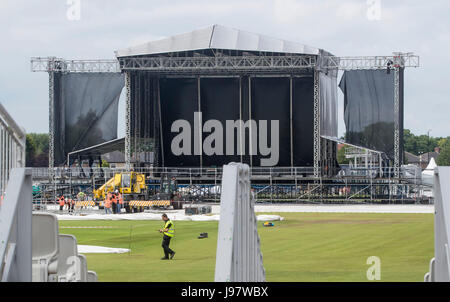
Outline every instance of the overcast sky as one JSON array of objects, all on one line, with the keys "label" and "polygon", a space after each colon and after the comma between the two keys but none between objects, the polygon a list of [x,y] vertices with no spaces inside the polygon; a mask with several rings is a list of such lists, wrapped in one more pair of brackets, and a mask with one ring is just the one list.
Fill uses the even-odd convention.
[{"label": "overcast sky", "polygon": [[[2,68],[0,72],[0,100],[17,122],[29,132],[48,132],[48,77],[46,73],[30,73],[30,56],[54,56],[71,59],[113,58],[115,50],[176,34],[187,32],[214,24],[218,24],[297,42],[327,50],[338,56],[367,55],[389,55],[394,51],[408,51],[420,55],[421,67],[408,69],[405,74],[405,127],[417,134],[424,134],[431,129],[431,136],[450,136],[450,76],[447,70],[450,65],[449,51],[450,47],[450,2],[446,0],[425,1],[421,0],[380,0],[381,13],[378,20],[370,20],[375,7],[366,0],[257,0],[253,1],[235,0],[218,1],[208,0],[126,0],[80,0],[81,8],[80,20],[72,21],[66,16],[70,7],[67,0],[0,0],[0,59]],[[339,134],[345,132],[341,96]],[[121,119],[118,133],[123,135],[123,103],[119,112]]]}]

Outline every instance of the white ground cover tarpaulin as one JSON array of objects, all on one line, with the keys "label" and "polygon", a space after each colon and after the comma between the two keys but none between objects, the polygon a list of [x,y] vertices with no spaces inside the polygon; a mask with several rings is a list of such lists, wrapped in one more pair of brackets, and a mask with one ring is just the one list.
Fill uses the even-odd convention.
[{"label": "white ground cover tarpaulin", "polygon": [[80,254],[93,253],[116,253],[114,254],[126,253],[130,251],[129,249],[123,248],[115,248],[99,246],[83,245],[79,245],[77,246],[78,250],[79,255]]},{"label": "white ground cover tarpaulin", "polygon": [[[59,220],[161,220],[162,213],[147,213],[143,213],[125,214],[89,214],[81,216],[82,215],[56,215]],[[176,221],[220,221],[220,214],[206,215],[185,215],[183,210],[179,211],[168,211],[166,212],[170,219]],[[283,220],[283,217],[276,215],[258,215],[257,218],[258,221],[276,221]]]},{"label": "white ground cover tarpaulin", "polygon": [[[283,213],[287,212],[310,213],[399,213],[426,213],[430,214],[434,213],[434,205],[372,205],[368,204],[354,205],[269,205],[255,205],[255,212],[264,213]],[[161,213],[146,213],[124,214],[111,214],[95,213],[83,215],[63,215],[57,214],[58,220],[161,220]],[[212,205],[212,215],[185,215],[184,210],[166,211],[170,219],[177,221],[219,221],[220,217],[220,205]],[[275,221],[284,220],[284,218],[278,215],[257,215],[258,221]]]}]

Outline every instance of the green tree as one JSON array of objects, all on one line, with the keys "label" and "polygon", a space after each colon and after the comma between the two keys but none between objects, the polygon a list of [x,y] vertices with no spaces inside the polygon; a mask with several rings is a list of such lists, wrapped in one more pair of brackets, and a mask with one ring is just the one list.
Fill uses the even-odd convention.
[{"label": "green tree", "polygon": [[29,135],[33,138],[36,144],[36,148],[37,154],[40,154],[48,150],[49,146],[49,136],[48,134],[44,134],[30,133]]},{"label": "green tree", "polygon": [[34,137],[29,134],[27,134],[26,137],[26,166],[29,167],[33,167],[34,165],[34,160],[36,152],[37,146],[36,148],[36,143],[34,139]]},{"label": "green tree", "polygon": [[412,133],[409,129],[404,129],[403,142],[404,140],[404,150],[413,154],[417,155],[425,153],[434,151],[434,149],[440,145],[442,138],[440,137],[434,137],[426,135],[421,135],[417,136]]},{"label": "green tree", "polygon": [[405,129],[404,132],[404,147],[405,151],[412,153],[417,155],[417,144],[415,136],[409,129]]},{"label": "green tree", "polygon": [[437,143],[439,148],[443,148],[446,144],[450,142],[450,137],[446,137],[448,138],[443,138],[439,139]]},{"label": "green tree", "polygon": [[338,149],[337,155],[337,159],[339,164],[348,164],[350,160],[345,157],[345,151],[347,148],[347,146],[343,146],[339,151]]},{"label": "green tree", "polygon": [[49,138],[48,134],[29,133],[26,137],[26,167],[44,167],[48,166],[48,158],[49,144],[48,142]]},{"label": "green tree", "polygon": [[446,143],[442,145],[440,154],[439,155],[437,159],[437,164],[440,166],[450,166],[450,140],[447,139]]}]

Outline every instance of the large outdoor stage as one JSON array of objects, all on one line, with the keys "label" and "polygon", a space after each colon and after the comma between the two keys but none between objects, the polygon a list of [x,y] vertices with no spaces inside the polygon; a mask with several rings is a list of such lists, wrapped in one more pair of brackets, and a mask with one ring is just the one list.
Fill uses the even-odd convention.
[{"label": "large outdoor stage", "polygon": [[[73,164],[74,157],[95,157],[95,152],[110,146],[124,146],[118,143],[110,144],[116,139],[118,99],[123,86],[126,91],[126,131],[124,149],[126,169],[160,169],[167,170],[192,169],[202,171],[219,168],[230,162],[247,162],[254,171],[269,171],[278,168],[303,171],[297,176],[317,180],[335,176],[340,168],[337,163],[337,142],[344,142],[370,156],[369,172],[376,164],[379,177],[400,177],[403,149],[403,72],[406,67],[419,67],[419,58],[411,53],[395,53],[389,56],[337,57],[322,49],[215,25],[206,28],[133,47],[116,51],[116,60],[66,60],[52,57],[32,59],[32,70],[49,72],[50,128],[50,167]],[[338,111],[337,92],[338,71],[345,71],[339,86],[344,94],[347,135],[344,141],[338,138]],[[391,171],[384,176],[382,171],[387,169]]]},{"label": "large outdoor stage", "polygon": [[[200,30],[116,52],[122,70],[126,75],[126,84],[129,94],[127,106],[130,119],[127,130],[129,139],[126,150],[129,159],[142,166],[175,167],[218,167],[230,162],[244,162],[253,167],[315,167],[318,174],[318,166],[326,167],[326,173],[336,173],[336,142],[321,139],[321,135],[337,137],[337,70],[328,69],[324,65],[330,54],[320,49],[232,29],[217,25]],[[147,152],[154,152],[153,162],[145,162]],[[176,123],[181,120],[187,123]]]}]

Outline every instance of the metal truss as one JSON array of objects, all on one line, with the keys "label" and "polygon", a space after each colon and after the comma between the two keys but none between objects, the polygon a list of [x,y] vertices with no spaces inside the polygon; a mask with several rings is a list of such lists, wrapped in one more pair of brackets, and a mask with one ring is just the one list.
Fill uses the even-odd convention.
[{"label": "metal truss", "polygon": [[130,78],[131,76],[129,72],[126,72],[125,75],[126,100],[126,111],[125,122],[126,126],[125,147],[125,155],[126,169],[129,171],[131,168],[131,80]]},{"label": "metal truss", "polygon": [[120,68],[117,60],[67,60],[55,57],[33,57],[31,60],[31,72],[49,72],[49,169],[52,171],[54,167],[54,154],[55,150],[54,137],[55,133],[54,124],[54,79],[55,73],[67,73],[71,72],[80,73],[113,73],[120,72]]},{"label": "metal truss", "polygon": [[[395,92],[394,109],[397,117],[399,112],[399,95],[400,91],[399,70],[406,67],[419,67],[419,56],[409,53],[395,53],[389,56],[372,56],[342,57],[328,56],[320,58],[312,55],[260,56],[217,56],[210,57],[206,56],[192,57],[123,57],[111,60],[69,60],[53,57],[37,57],[31,58],[31,72],[49,72],[50,128],[50,149],[49,168],[53,167],[54,159],[54,141],[53,116],[54,72],[60,72],[64,73],[73,72],[85,73],[92,72],[122,72],[143,71],[152,72],[160,74],[180,74],[225,73],[236,74],[242,72],[286,73],[291,74],[314,68],[314,177],[320,177],[321,154],[320,141],[320,103],[319,70],[328,69],[351,70],[392,68],[395,73]],[[127,113],[126,123],[127,127],[126,152],[127,165],[130,166],[131,158],[131,127],[130,123],[131,105],[131,85],[129,75],[127,75],[126,83],[127,93]],[[399,121],[397,120],[395,126],[394,141],[395,155],[394,166],[399,172],[400,162]]]},{"label": "metal truss", "polygon": [[373,69],[385,69],[388,67],[393,67],[391,68],[399,67],[399,62],[401,61],[402,67],[419,67],[420,63],[419,56],[415,55],[412,53],[394,53],[390,56],[366,56],[344,57],[336,57],[332,56],[328,57],[325,57],[325,61],[327,62],[324,67],[329,69],[350,70]]},{"label": "metal truss", "polygon": [[314,177],[320,177],[320,152],[321,154],[320,142],[321,138],[320,133],[320,98],[319,75],[319,71],[315,70],[314,75],[314,113],[313,111],[314,116],[313,135],[313,141],[314,173]]},{"label": "metal truss", "polygon": [[409,67],[419,67],[420,63],[419,56],[409,53],[394,52],[392,56],[380,56],[344,57],[327,57],[327,63],[325,68],[344,70],[380,69],[387,69],[392,68],[394,71],[394,113],[395,117],[394,134],[394,174],[397,179],[400,175],[401,158],[400,141],[400,123],[399,119],[400,109],[400,73],[402,68]]},{"label": "metal truss", "polygon": [[231,71],[235,72],[244,71],[264,71],[268,72],[293,71],[306,68],[313,68],[316,64],[316,56],[238,56],[208,57],[153,57],[139,58],[133,57],[129,58],[119,58],[120,68],[125,71],[140,70],[158,72],[189,72],[198,73],[207,71],[212,72],[216,72]]},{"label": "metal truss", "polygon": [[66,60],[61,58],[51,57],[32,57],[31,60],[31,72],[65,72],[94,73],[111,73],[120,72],[120,67],[118,62],[116,59],[108,60],[101,59],[99,60]]},{"label": "metal truss", "polygon": [[[389,62],[389,66],[393,65],[394,71],[394,114],[395,118],[394,125],[394,176],[399,179],[400,175],[400,168],[401,164],[400,159],[401,159],[400,140],[400,84],[400,74],[401,70],[405,67],[410,67],[410,58],[415,57],[410,54],[398,53],[394,53],[393,60]],[[417,67],[419,62],[417,57]]]},{"label": "metal truss", "polygon": [[[31,58],[31,71],[36,72],[110,72],[133,71],[140,70],[158,72],[169,72],[236,71],[292,71],[296,69],[313,68],[317,66],[317,57],[312,55],[298,55],[296,56],[226,56],[210,57],[206,56],[196,57],[123,57],[118,59],[104,60],[105,59],[93,60],[66,60],[61,58],[51,57],[35,57]],[[390,66],[394,68],[397,61],[401,60],[404,67],[419,67],[420,60],[418,56],[411,53],[395,53],[390,56],[364,56],[344,57],[328,56],[323,58],[324,68],[346,70],[371,69],[384,69]]]},{"label": "metal truss", "polygon": [[399,115],[400,109],[400,67],[396,67],[394,71],[394,116],[395,120],[394,123],[394,174],[397,179],[400,175],[400,164],[401,166],[400,159],[400,123],[399,119],[400,119]]},{"label": "metal truss", "polygon": [[54,74],[53,72],[49,72],[49,169],[51,174],[53,172],[54,164],[54,148],[55,146],[54,142],[55,142],[54,138],[55,134],[54,119]]}]

